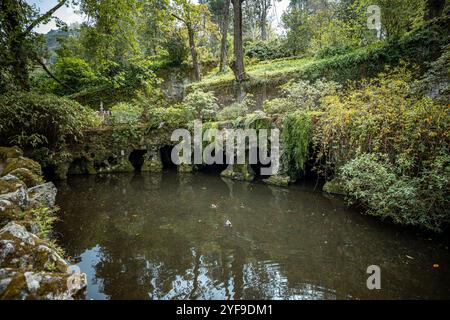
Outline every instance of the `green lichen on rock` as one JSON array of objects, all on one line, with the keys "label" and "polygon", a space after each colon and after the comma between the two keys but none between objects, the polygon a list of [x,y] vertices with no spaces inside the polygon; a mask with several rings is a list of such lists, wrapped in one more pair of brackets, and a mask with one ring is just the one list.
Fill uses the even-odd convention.
[{"label": "green lichen on rock", "polygon": [[26,168],[19,168],[10,172],[10,174],[16,177],[25,183],[25,185],[29,188],[42,184],[44,181],[41,176],[38,175],[34,173],[30,170]]},{"label": "green lichen on rock", "polygon": [[327,181],[324,185],[322,190],[327,193],[332,194],[341,195],[345,195],[345,192],[342,183],[339,179],[334,179],[330,181]]},{"label": "green lichen on rock", "polygon": [[2,173],[4,175],[8,174],[17,169],[25,168],[29,170],[33,173],[38,176],[42,176],[42,172],[40,164],[33,160],[21,156],[17,158],[11,158],[7,159],[5,166]]}]

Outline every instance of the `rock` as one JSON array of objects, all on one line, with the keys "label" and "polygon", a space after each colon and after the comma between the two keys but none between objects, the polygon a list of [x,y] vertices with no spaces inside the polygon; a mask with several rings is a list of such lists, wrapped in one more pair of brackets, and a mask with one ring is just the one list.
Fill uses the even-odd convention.
[{"label": "rock", "polygon": [[26,188],[22,185],[20,185],[18,189],[16,191],[3,194],[0,195],[0,202],[4,204],[12,204],[22,208],[25,208],[28,204],[28,197]]},{"label": "rock", "polygon": [[24,182],[25,184],[28,188],[34,187],[43,183],[44,183],[43,179],[39,176],[34,173],[30,170],[26,168],[19,168],[14,170],[9,173]]},{"label": "rock", "polygon": [[12,158],[17,158],[23,156],[23,154],[22,150],[17,147],[0,147],[0,160],[6,161],[7,159]]},{"label": "rock", "polygon": [[4,175],[10,173],[16,169],[25,168],[29,170],[38,176],[42,176],[42,172],[40,164],[30,159],[21,156],[17,158],[11,158],[7,159],[5,166],[2,173]]},{"label": "rock", "polygon": [[32,207],[37,207],[41,206],[52,207],[55,205],[57,190],[55,186],[52,182],[50,182],[28,189],[28,194],[29,202]]},{"label": "rock", "polygon": [[323,187],[323,191],[330,194],[343,195],[345,195],[345,192],[343,187],[342,182],[337,179],[333,179],[333,180],[326,182]]},{"label": "rock", "polygon": [[235,180],[242,181],[246,181],[250,182],[254,180],[255,176],[254,172],[250,166],[246,164],[242,165],[237,164],[235,165],[229,165],[221,174],[222,177],[229,178]]},{"label": "rock", "polygon": [[8,268],[0,269],[0,299],[15,300],[66,300],[85,299],[87,279],[85,274],[79,273],[72,274],[66,273],[60,273],[38,272],[33,271],[23,272],[20,270]]},{"label": "rock", "polygon": [[277,175],[273,175],[268,178],[263,180],[266,184],[284,187],[287,187],[291,181],[290,177],[286,175],[286,176]]},{"label": "rock", "polygon": [[17,190],[26,185],[20,180],[20,179],[12,175],[8,174],[0,179],[0,195],[17,191]]}]

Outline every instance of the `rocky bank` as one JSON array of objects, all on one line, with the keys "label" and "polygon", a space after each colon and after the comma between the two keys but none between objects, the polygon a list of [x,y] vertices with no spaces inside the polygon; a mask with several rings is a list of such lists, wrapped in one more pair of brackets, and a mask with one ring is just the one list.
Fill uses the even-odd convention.
[{"label": "rocky bank", "polygon": [[85,274],[77,271],[65,261],[62,251],[51,238],[51,227],[56,218],[55,198],[58,191],[52,182],[45,183],[43,179],[40,165],[36,162],[24,157],[21,149],[0,147],[0,299],[51,299],[61,300],[84,299],[87,282]]}]

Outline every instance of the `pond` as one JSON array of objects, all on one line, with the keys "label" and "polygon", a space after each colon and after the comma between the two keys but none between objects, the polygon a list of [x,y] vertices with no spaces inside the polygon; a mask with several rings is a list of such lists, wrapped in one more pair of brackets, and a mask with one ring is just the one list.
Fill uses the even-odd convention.
[{"label": "pond", "polygon": [[[59,193],[57,203],[61,208],[61,220],[57,226],[59,240],[73,264],[77,264],[88,276],[88,298],[93,299],[389,299],[450,298],[450,258],[448,240],[431,238],[416,231],[392,225],[348,208],[342,199],[326,196],[315,190],[314,184],[294,185],[288,189],[267,186],[261,183],[245,183],[223,179],[211,173],[178,174],[173,171],[160,174],[143,173],[97,176],[71,176],[68,181],[57,183]],[[367,269],[371,264],[381,267],[381,290],[369,290],[366,285]],[[228,219],[233,227],[224,225]]]}]

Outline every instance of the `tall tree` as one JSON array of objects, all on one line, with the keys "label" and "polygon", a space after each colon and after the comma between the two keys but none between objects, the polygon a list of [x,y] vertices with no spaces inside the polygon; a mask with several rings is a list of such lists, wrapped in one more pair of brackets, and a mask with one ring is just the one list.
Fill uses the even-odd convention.
[{"label": "tall tree", "polygon": [[223,15],[221,27],[221,41],[220,56],[219,71],[222,72],[226,71],[227,63],[227,39],[228,33],[230,6],[230,0],[223,0]]},{"label": "tall tree", "polygon": [[247,79],[247,76],[245,71],[244,58],[243,40],[242,19],[242,3],[246,0],[231,0],[233,5],[234,21],[234,60],[232,64],[232,68],[237,82],[241,82]]},{"label": "tall tree", "polygon": [[195,4],[190,1],[192,0],[176,0],[174,3],[174,12],[172,12],[172,16],[178,20],[183,23],[187,30],[188,36],[189,45],[193,66],[194,74],[194,78],[197,82],[201,80],[201,76],[200,65],[198,59],[198,55],[196,47],[195,36],[200,27],[205,25],[206,17],[209,13],[207,6],[203,4]]}]

